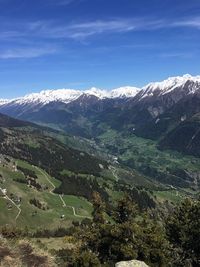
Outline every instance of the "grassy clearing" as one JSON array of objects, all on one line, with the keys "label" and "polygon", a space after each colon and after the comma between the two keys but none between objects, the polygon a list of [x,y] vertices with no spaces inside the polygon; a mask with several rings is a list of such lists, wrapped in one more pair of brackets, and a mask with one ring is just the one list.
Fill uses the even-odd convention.
[{"label": "grassy clearing", "polygon": [[[21,203],[19,205],[22,211],[19,217],[15,223],[15,218],[18,212],[17,208],[10,202],[0,197],[0,225],[6,225],[4,224],[12,225],[16,225],[23,228],[23,227],[28,226],[33,229],[40,228],[49,228],[66,227],[70,225],[72,221],[76,220],[80,221],[82,219],[75,216],[71,207],[63,207],[63,204],[59,196],[51,192],[53,188],[49,181],[55,185],[56,187],[60,185],[60,181],[56,180],[57,179],[51,177],[42,170],[38,169],[31,165],[26,162],[21,161],[17,161],[17,165],[27,169],[35,171],[35,172],[38,177],[37,182],[44,185],[48,185],[48,189],[41,191],[28,187],[28,184],[17,182],[15,178],[26,179],[21,171],[13,171],[12,167],[14,162],[14,161],[4,166],[0,165],[0,173],[2,176],[3,181],[1,185],[2,188],[6,188],[8,192],[8,196],[11,196],[11,194],[21,199]],[[73,206],[76,210],[77,214],[84,216],[90,216],[92,211],[92,207],[90,203],[83,198],[79,198],[74,196],[64,196],[68,206]],[[46,203],[48,209],[42,210],[30,204],[30,200],[35,198],[41,202]],[[8,206],[9,203],[12,206],[9,210]],[[64,218],[60,218],[63,216],[64,214]],[[47,179],[48,176],[49,182]]]},{"label": "grassy clearing", "polygon": [[92,207],[91,203],[89,202],[85,199],[81,197],[72,196],[68,195],[69,196],[64,196],[63,198],[67,206],[73,206],[75,209],[77,214],[83,216],[91,216],[93,208]]},{"label": "grassy clearing", "polygon": [[170,201],[174,203],[180,203],[186,196],[178,191],[176,190],[169,190],[167,191],[155,191],[153,192],[156,197],[159,202]]},{"label": "grassy clearing", "polygon": [[61,238],[57,237],[55,238],[33,238],[30,240],[34,245],[40,247],[38,248],[43,247],[47,250],[49,251],[54,250],[66,249],[70,249],[74,247],[74,244],[67,242],[66,238],[64,237]]},{"label": "grassy clearing", "polygon": [[[8,201],[5,199],[0,197],[0,223],[1,225],[5,225],[9,223],[8,222],[12,224],[15,222],[15,217],[16,217],[18,212],[16,208],[15,208],[13,204],[12,204]],[[8,205],[11,205],[11,208],[9,209],[8,210]]]}]

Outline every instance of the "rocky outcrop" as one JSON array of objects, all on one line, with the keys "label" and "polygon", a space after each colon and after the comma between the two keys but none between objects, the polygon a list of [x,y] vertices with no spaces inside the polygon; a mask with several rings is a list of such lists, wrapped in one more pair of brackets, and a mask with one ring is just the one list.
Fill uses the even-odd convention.
[{"label": "rocky outcrop", "polygon": [[143,262],[135,260],[131,260],[133,261],[124,261],[117,263],[116,263],[115,267],[150,267]]}]

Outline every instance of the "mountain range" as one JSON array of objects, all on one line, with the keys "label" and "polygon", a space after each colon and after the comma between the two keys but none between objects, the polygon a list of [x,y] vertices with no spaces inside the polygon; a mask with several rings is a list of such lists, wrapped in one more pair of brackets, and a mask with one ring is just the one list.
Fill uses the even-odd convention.
[{"label": "mountain range", "polygon": [[[3,199],[2,203],[4,212],[0,217],[3,223],[9,220],[19,221],[22,225],[28,223],[33,229],[40,219],[43,225],[48,223],[50,227],[54,221],[59,224],[61,215],[66,216],[64,222],[76,219],[91,218],[91,203],[93,191],[98,192],[107,204],[107,213],[109,217],[109,208],[123,193],[130,193],[137,204],[142,208],[150,208],[161,205],[164,200],[179,201],[186,196],[196,198],[199,191],[200,181],[200,76],[194,77],[188,75],[181,77],[173,77],[161,82],[152,83],[140,89],[133,87],[123,87],[109,91],[94,88],[84,91],[80,91],[65,89],[44,91],[13,100],[1,100],[0,109],[0,194],[3,187],[8,193],[5,198],[22,212],[11,215],[8,204]],[[77,204],[81,213],[77,215],[75,208]],[[19,207],[19,198],[24,200]],[[73,205],[65,204],[73,200]],[[39,215],[34,215],[36,207]],[[30,209],[30,213],[25,212]]]},{"label": "mountain range", "polygon": [[94,88],[84,91],[68,89],[54,90],[48,90],[11,100],[1,100],[0,105],[0,112],[16,118],[25,120],[57,129],[78,136],[89,138],[95,138],[110,128],[122,132],[127,135],[134,134],[141,137],[159,141],[159,147],[162,149],[173,149],[188,154],[200,156],[199,132],[200,126],[200,76],[192,76],[188,74],[183,76],[171,77],[164,81],[151,83],[140,89],[136,87],[123,87],[109,91]]}]

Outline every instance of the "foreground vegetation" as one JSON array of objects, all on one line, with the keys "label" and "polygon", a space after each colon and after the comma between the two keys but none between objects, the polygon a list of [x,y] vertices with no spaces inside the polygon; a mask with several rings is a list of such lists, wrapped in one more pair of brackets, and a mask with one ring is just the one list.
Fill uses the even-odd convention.
[{"label": "foreground vegetation", "polygon": [[[79,223],[74,223],[72,227],[59,229],[53,231],[48,229],[31,233],[27,229],[22,231],[15,228],[9,228],[3,227],[1,230],[2,237],[0,243],[0,260],[1,266],[8,266],[8,259],[11,263],[16,256],[16,266],[74,266],[78,267],[97,266],[114,266],[117,261],[137,259],[144,261],[150,266],[167,267],[183,267],[187,266],[196,267],[200,265],[200,252],[199,248],[200,236],[200,201],[193,201],[189,199],[185,199],[180,205],[174,207],[171,213],[164,218],[159,219],[153,215],[152,211],[145,211],[141,212],[128,195],[121,199],[112,210],[112,220],[108,220],[105,211],[105,204],[98,193],[93,193],[93,220],[86,219]],[[23,265],[19,265],[22,261]]]}]

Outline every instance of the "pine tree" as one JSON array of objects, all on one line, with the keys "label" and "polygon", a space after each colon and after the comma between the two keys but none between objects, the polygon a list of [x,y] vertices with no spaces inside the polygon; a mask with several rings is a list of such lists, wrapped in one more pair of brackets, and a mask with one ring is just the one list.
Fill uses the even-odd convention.
[{"label": "pine tree", "polygon": [[179,255],[180,260],[178,261],[183,263],[176,266],[185,266],[186,262],[191,262],[192,266],[200,266],[200,201],[193,201],[190,199],[185,199],[182,203],[174,212],[168,219],[166,223],[166,227],[169,240],[174,246],[175,250]]},{"label": "pine tree", "polygon": [[93,210],[92,217],[93,215],[93,221],[94,223],[98,223],[102,224],[105,223],[105,205],[102,200],[100,194],[98,192],[94,192],[92,196]]},{"label": "pine tree", "polygon": [[138,212],[138,208],[137,206],[127,194],[125,197],[120,200],[119,201],[116,208],[115,213],[115,221],[119,223],[121,223],[132,220],[137,216]]}]

